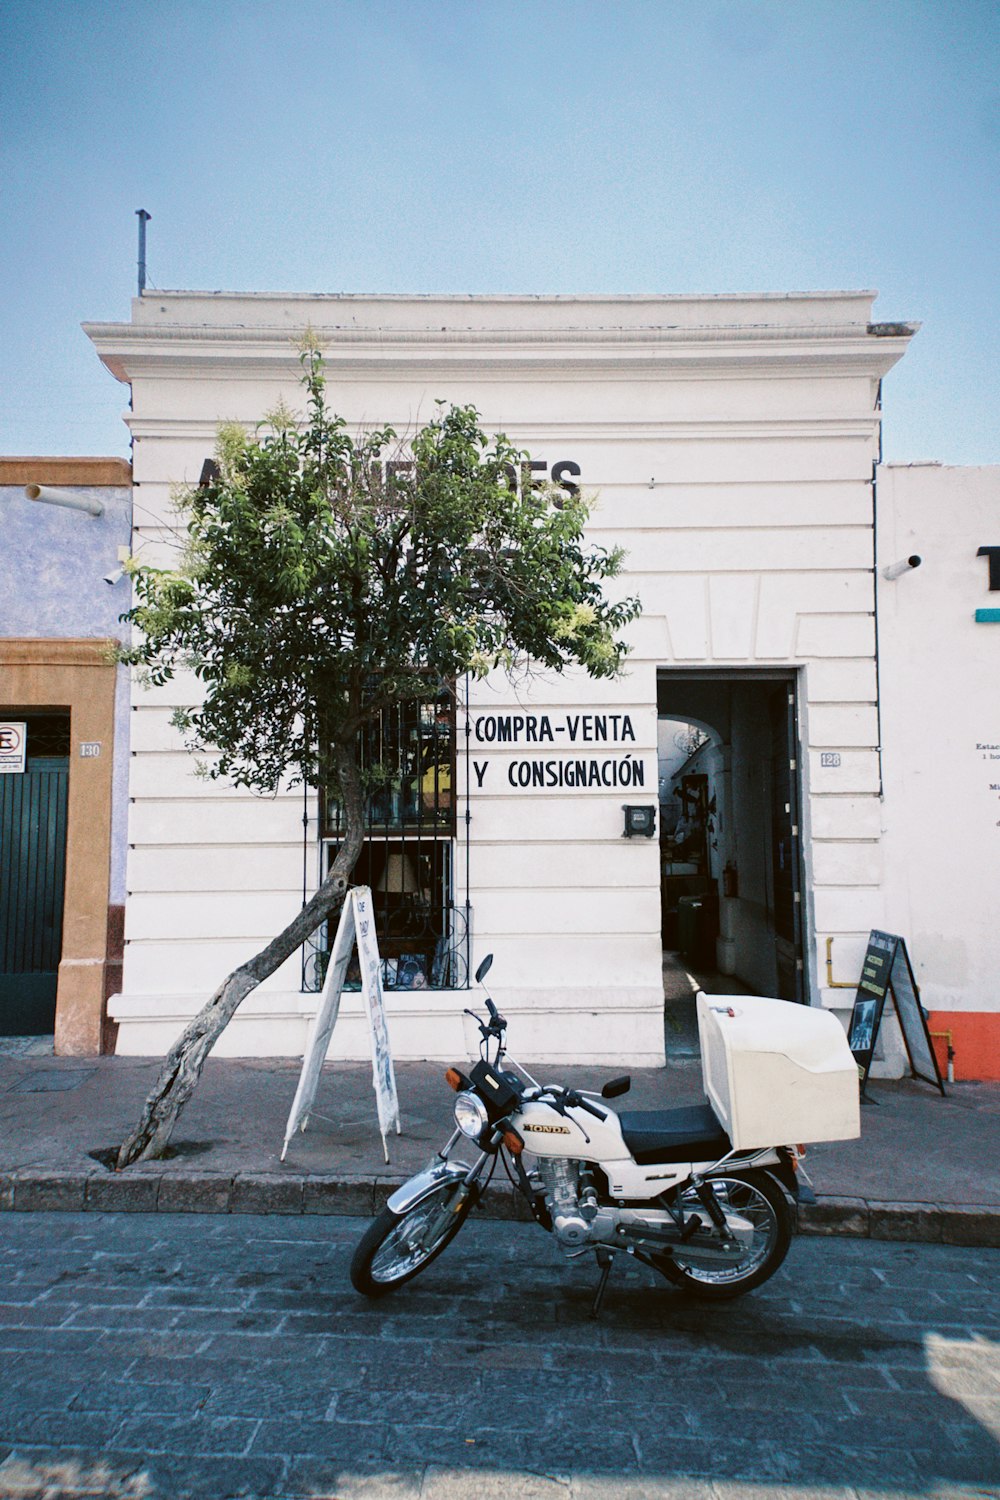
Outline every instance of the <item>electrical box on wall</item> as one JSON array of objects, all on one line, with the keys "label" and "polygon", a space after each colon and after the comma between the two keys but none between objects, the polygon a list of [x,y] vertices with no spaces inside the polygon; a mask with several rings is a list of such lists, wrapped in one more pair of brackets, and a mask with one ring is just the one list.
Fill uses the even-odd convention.
[{"label": "electrical box on wall", "polygon": [[623,805],[624,815],[624,837],[628,838],[637,837],[653,838],[655,831],[655,807],[651,805]]}]

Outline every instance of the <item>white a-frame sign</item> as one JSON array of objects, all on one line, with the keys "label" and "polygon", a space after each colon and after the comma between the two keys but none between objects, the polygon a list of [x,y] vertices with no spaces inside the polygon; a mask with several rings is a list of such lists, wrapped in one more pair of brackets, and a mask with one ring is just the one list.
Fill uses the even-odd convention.
[{"label": "white a-frame sign", "polygon": [[374,1087],[385,1161],[389,1162],[387,1138],[392,1126],[399,1135],[401,1130],[397,1092],[387,1026],[381,976],[381,961],[378,949],[370,888],[360,886],[349,891],[344,903],[318,1007],[304,1055],[301,1075],[288,1119],[281,1156],[283,1161],[296,1130],[305,1130],[316,1095],[322,1068],[338,1016],[347,969],[356,944],[359,955],[363,994],[370,1028]]}]

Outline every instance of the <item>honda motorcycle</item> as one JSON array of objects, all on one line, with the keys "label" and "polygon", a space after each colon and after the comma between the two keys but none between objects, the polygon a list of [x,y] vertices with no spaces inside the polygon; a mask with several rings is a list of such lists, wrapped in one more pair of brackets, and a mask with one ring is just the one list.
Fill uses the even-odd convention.
[{"label": "honda motorcycle", "polygon": [[[541,1083],[506,1053],[506,1022],[487,993],[488,1020],[470,1014],[481,1032],[480,1059],[468,1074],[450,1067],[444,1077],[455,1091],[455,1132],[426,1168],[392,1194],[355,1249],[349,1274],[356,1291],[375,1298],[415,1278],[456,1236],[500,1164],[539,1223],[570,1258],[594,1253],[601,1272],[592,1314],[599,1314],[615,1254],[631,1254],[676,1285],[704,1299],[731,1299],[761,1285],[780,1267],[791,1244],[794,1200],[813,1200],[801,1163],[804,1148],[785,1143],[737,1148],[718,1117],[737,1114],[706,1068],[706,1024],[737,1016],[745,1005],[808,1013],[808,1008],[783,1002],[698,996],[706,1091],[713,1104],[619,1113],[607,1102],[625,1094],[631,1085],[628,1075],[607,1082],[599,1093]],[[840,1026],[830,1014],[813,1012],[820,1019],[824,1053],[819,1067],[829,1073],[829,1049],[839,1046],[827,1027],[831,1021],[847,1054],[837,1053],[834,1071],[844,1074],[853,1097],[845,1108],[843,1075],[834,1080],[840,1090],[841,1120],[807,1139],[857,1134],[857,1074]],[[774,1094],[773,1080],[768,1081],[766,1065],[758,1067],[766,1094]],[[475,975],[481,985],[493,961],[490,954]],[[458,1148],[471,1147],[472,1160],[462,1160]],[[738,1132],[754,1140],[752,1124]],[[819,1074],[818,1089],[830,1086]]]}]

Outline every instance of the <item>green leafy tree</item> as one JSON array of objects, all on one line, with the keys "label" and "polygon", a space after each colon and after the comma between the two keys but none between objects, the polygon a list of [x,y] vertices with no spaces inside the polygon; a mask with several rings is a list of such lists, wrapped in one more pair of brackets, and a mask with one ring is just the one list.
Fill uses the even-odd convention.
[{"label": "green leafy tree", "polygon": [[466,674],[531,664],[558,672],[576,663],[598,678],[620,674],[626,650],[619,633],[638,612],[637,601],[606,599],[601,584],[619,571],[622,554],[584,545],[587,502],[580,495],[510,482],[525,457],[503,437],[487,438],[474,407],[440,407],[403,450],[389,428],[354,437],[327,406],[322,358],[311,342],[303,351],[307,411],[302,421],[280,407],[253,436],[236,424],[219,429],[216,478],[183,496],[188,518],[183,557],[174,571],[133,564],[135,642],[122,655],[157,685],[186,670],[202,683],[201,702],[175,716],[191,749],[208,754],[201,773],[265,794],[301,782],[333,789],[343,809],[343,837],[328,876],[294,920],[259,953],[229,974],[171,1048],[137,1125],[119,1149],[118,1167],[160,1154],[216,1040],[246,995],[280,966],[343,901],[363,842],[365,789],[359,764],[359,734],[386,706],[427,699]]}]

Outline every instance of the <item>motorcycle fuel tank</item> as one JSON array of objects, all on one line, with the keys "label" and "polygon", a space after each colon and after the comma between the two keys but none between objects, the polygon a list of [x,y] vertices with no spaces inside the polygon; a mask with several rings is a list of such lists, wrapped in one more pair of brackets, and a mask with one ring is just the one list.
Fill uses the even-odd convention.
[{"label": "motorcycle fuel tank", "polygon": [[540,1157],[553,1158],[566,1157],[605,1162],[630,1158],[617,1115],[596,1097],[587,1101],[603,1111],[605,1118],[601,1121],[591,1114],[568,1107],[564,1113],[541,1101],[523,1101],[515,1122],[516,1127],[523,1137],[526,1150]]}]

